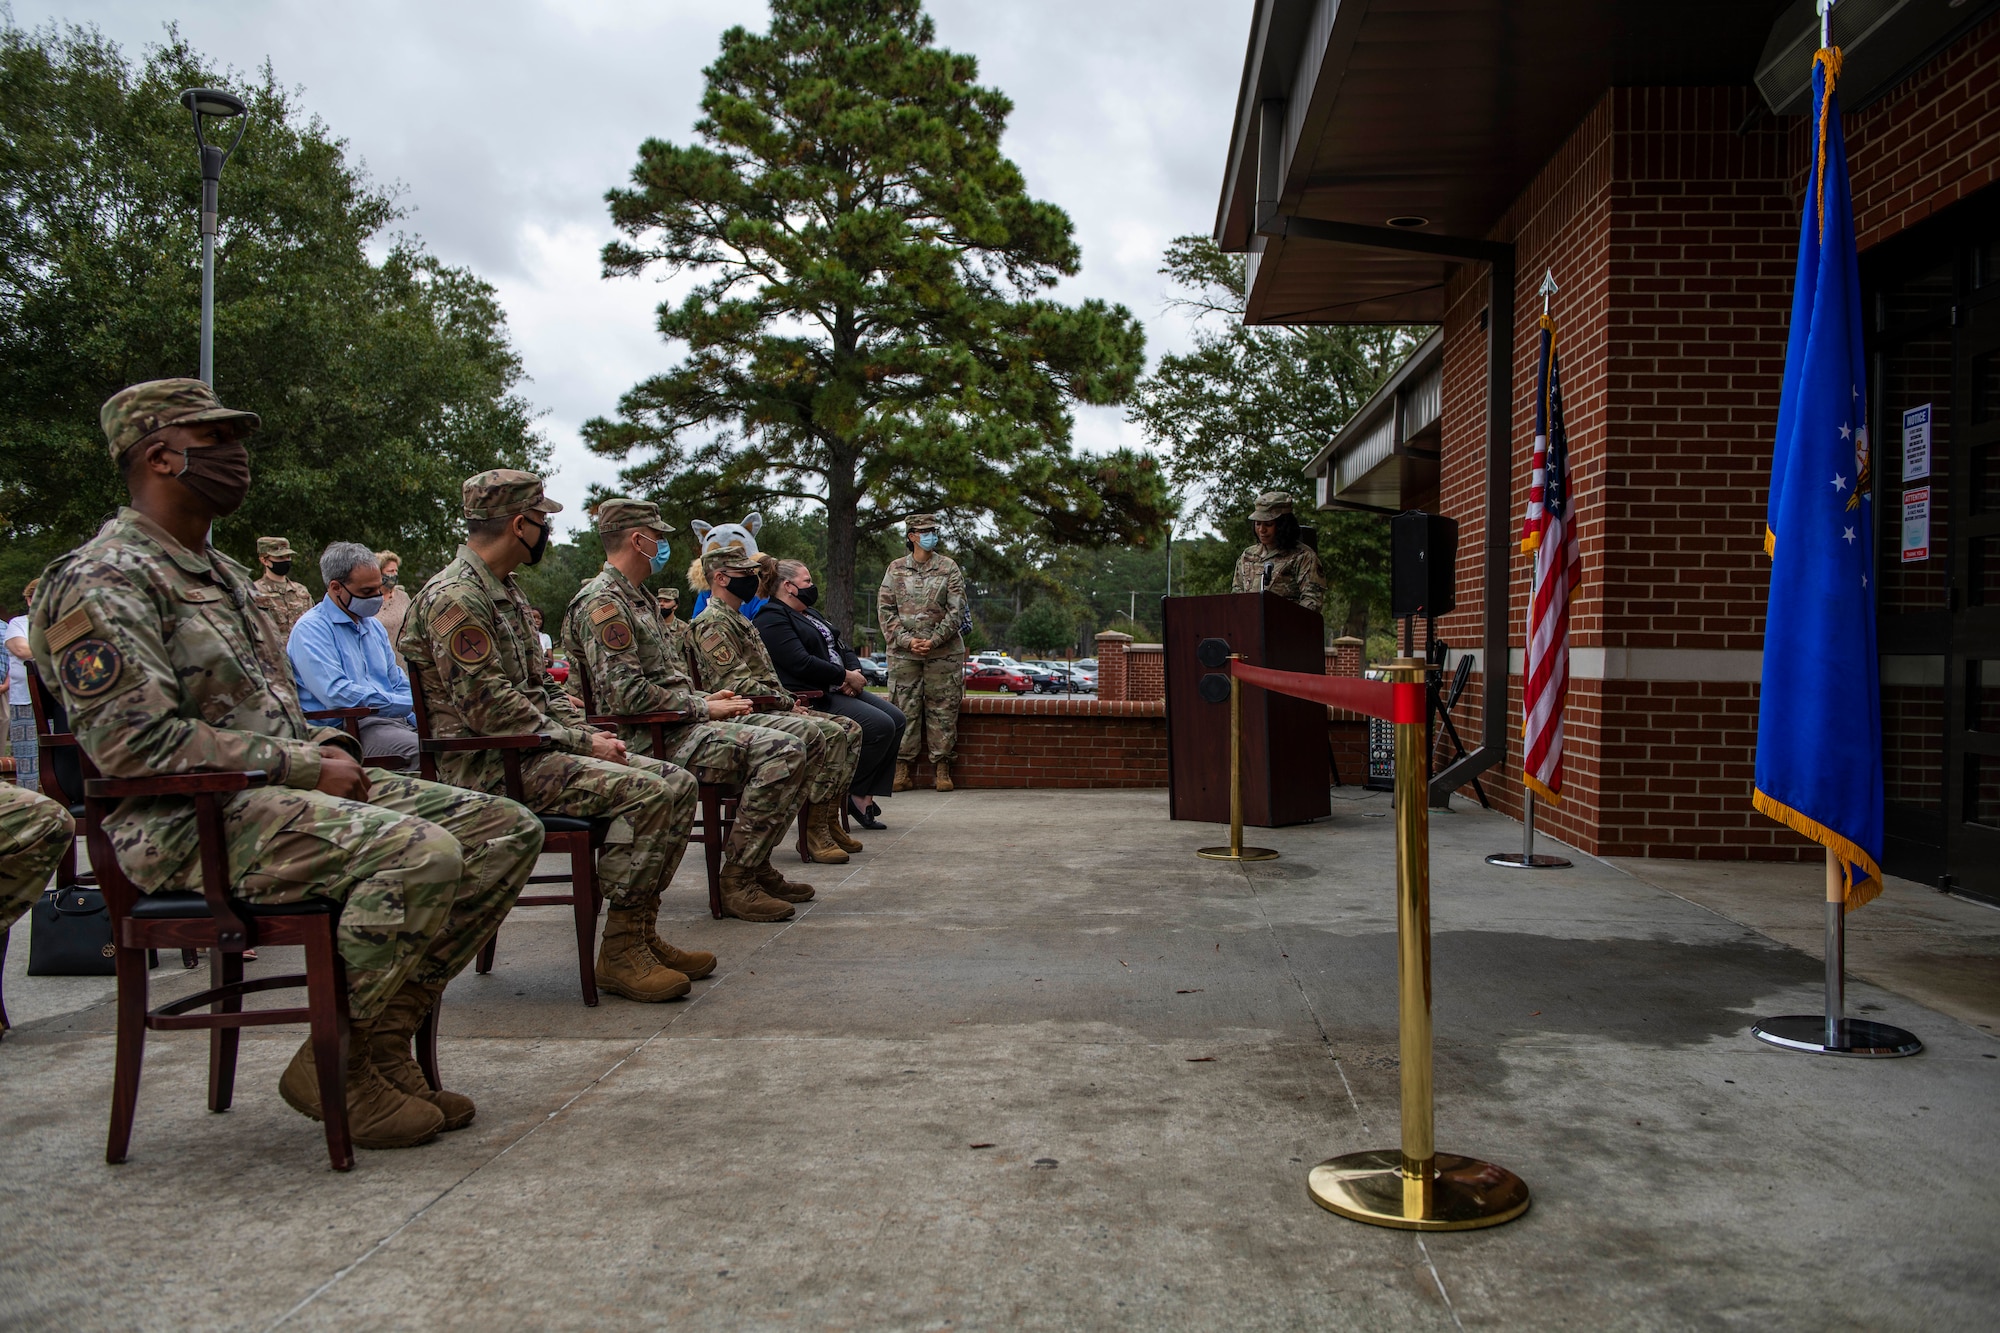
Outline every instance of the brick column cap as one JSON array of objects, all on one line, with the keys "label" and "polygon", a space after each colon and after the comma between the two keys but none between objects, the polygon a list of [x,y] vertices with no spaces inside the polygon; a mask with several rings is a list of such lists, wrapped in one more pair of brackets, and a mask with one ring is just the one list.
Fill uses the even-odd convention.
[{"label": "brick column cap", "polygon": [[1332,647],[1355,646],[1364,646],[1364,641],[1358,637],[1350,636],[1341,636],[1332,641]]},{"label": "brick column cap", "polygon": [[1094,636],[1094,642],[1120,642],[1129,643],[1133,641],[1132,636],[1115,630],[1107,630]]}]

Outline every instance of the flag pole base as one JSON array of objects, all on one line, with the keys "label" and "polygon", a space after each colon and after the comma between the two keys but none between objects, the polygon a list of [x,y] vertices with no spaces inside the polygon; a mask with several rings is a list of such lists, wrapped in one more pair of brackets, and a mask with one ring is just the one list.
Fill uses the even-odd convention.
[{"label": "flag pole base", "polygon": [[1535,869],[1571,868],[1573,864],[1569,859],[1545,854],[1504,853],[1488,855],[1485,859],[1486,864],[1510,868]]},{"label": "flag pole base", "polygon": [[1915,1055],[1923,1050],[1923,1043],[1913,1034],[1900,1028],[1863,1019],[1841,1018],[1838,1023],[1841,1045],[1826,1045],[1826,1019],[1824,1015],[1791,1015],[1764,1019],[1753,1025],[1752,1034],[1759,1040],[1786,1050],[1856,1058],[1894,1058]]},{"label": "flag pole base", "polygon": [[1394,1148],[1345,1154],[1317,1165],[1309,1174],[1309,1192],[1316,1203],[1335,1214],[1368,1224],[1404,1230],[1449,1231],[1477,1229],[1506,1223],[1526,1213],[1531,1201],[1527,1185],[1512,1172],[1484,1161],[1441,1152],[1425,1163],[1430,1175],[1428,1191],[1422,1179],[1405,1174],[1402,1153]]},{"label": "flag pole base", "polygon": [[1256,847],[1244,847],[1233,849],[1227,845],[1197,849],[1196,854],[1199,858],[1228,861],[1267,861],[1279,858],[1280,853],[1272,849]]}]

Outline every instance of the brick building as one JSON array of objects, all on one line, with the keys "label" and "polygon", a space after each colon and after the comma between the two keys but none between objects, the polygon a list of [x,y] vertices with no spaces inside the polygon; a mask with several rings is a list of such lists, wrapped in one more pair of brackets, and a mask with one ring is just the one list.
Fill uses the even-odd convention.
[{"label": "brick building", "polygon": [[[1219,241],[1250,256],[1251,322],[1394,322],[1437,326],[1418,359],[1321,457],[1322,506],[1443,512],[1460,520],[1457,611],[1439,621],[1438,636],[1476,660],[1460,728],[1483,738],[1473,759],[1439,776],[1444,790],[1477,773],[1500,807],[1519,814],[1519,674],[1530,566],[1517,550],[1532,443],[1538,289],[1551,272],[1585,581],[1573,610],[1565,801],[1537,821],[1598,854],[1777,859],[1818,857],[1818,850],[1750,808],[1764,637],[1762,525],[1810,140],[1803,94],[1818,33],[1812,0],[1693,0],[1668,6],[1596,0],[1257,0],[1217,227]],[[2000,148],[2000,4],[1849,2],[1833,10],[1865,296],[1875,316],[1870,345],[1889,836],[1887,870],[2000,898],[2000,752],[2000,659],[2000,573]],[[1903,413],[1928,406],[1932,420],[1932,475],[1904,478]],[[1928,485],[1933,516],[1926,558],[1904,561],[1904,492]],[[1507,649],[1508,708],[1489,718],[1483,703]],[[1428,381],[1437,406],[1414,411]]]}]

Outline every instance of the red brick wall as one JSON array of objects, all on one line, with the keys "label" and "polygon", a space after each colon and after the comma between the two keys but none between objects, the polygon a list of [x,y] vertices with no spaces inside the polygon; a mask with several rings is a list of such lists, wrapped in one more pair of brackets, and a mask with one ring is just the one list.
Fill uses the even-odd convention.
[{"label": "red brick wall", "polygon": [[1133,643],[1127,646],[1125,652],[1126,676],[1124,699],[1134,701],[1165,700],[1164,655],[1161,645]]},{"label": "red brick wall", "polygon": [[1106,631],[1097,635],[1094,640],[1098,662],[1098,699],[1106,701],[1122,701],[1128,698],[1127,685],[1126,648],[1132,641],[1131,636],[1115,631]]},{"label": "red brick wall", "polygon": [[[1163,701],[1125,702],[1086,699],[967,696],[962,702],[953,775],[955,785],[970,788],[1164,788],[1167,784],[1167,742]],[[932,765],[925,761],[917,766],[916,782],[922,788],[934,782]]]},{"label": "red brick wall", "polygon": [[[1859,247],[1865,250],[2000,178],[2000,16],[1993,16],[1976,27],[1879,100],[1844,118]],[[1802,116],[1792,127],[1798,141],[1795,193],[1802,193],[1806,184],[1805,142],[1810,121]]]}]

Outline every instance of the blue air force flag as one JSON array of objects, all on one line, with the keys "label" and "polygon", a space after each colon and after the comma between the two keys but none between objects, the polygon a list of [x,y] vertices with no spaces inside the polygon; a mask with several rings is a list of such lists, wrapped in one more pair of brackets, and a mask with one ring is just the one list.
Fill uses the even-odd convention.
[{"label": "blue air force flag", "polygon": [[1883,796],[1873,554],[1872,474],[1867,430],[1861,306],[1849,184],[1835,88],[1841,52],[1831,47],[1816,54],[1814,164],[1804,205],[1788,349],[1773,462],[1765,544],[1772,561],[1755,774],[1755,808],[1827,847],[1844,867],[1848,910],[1879,893],[1883,830]]}]

